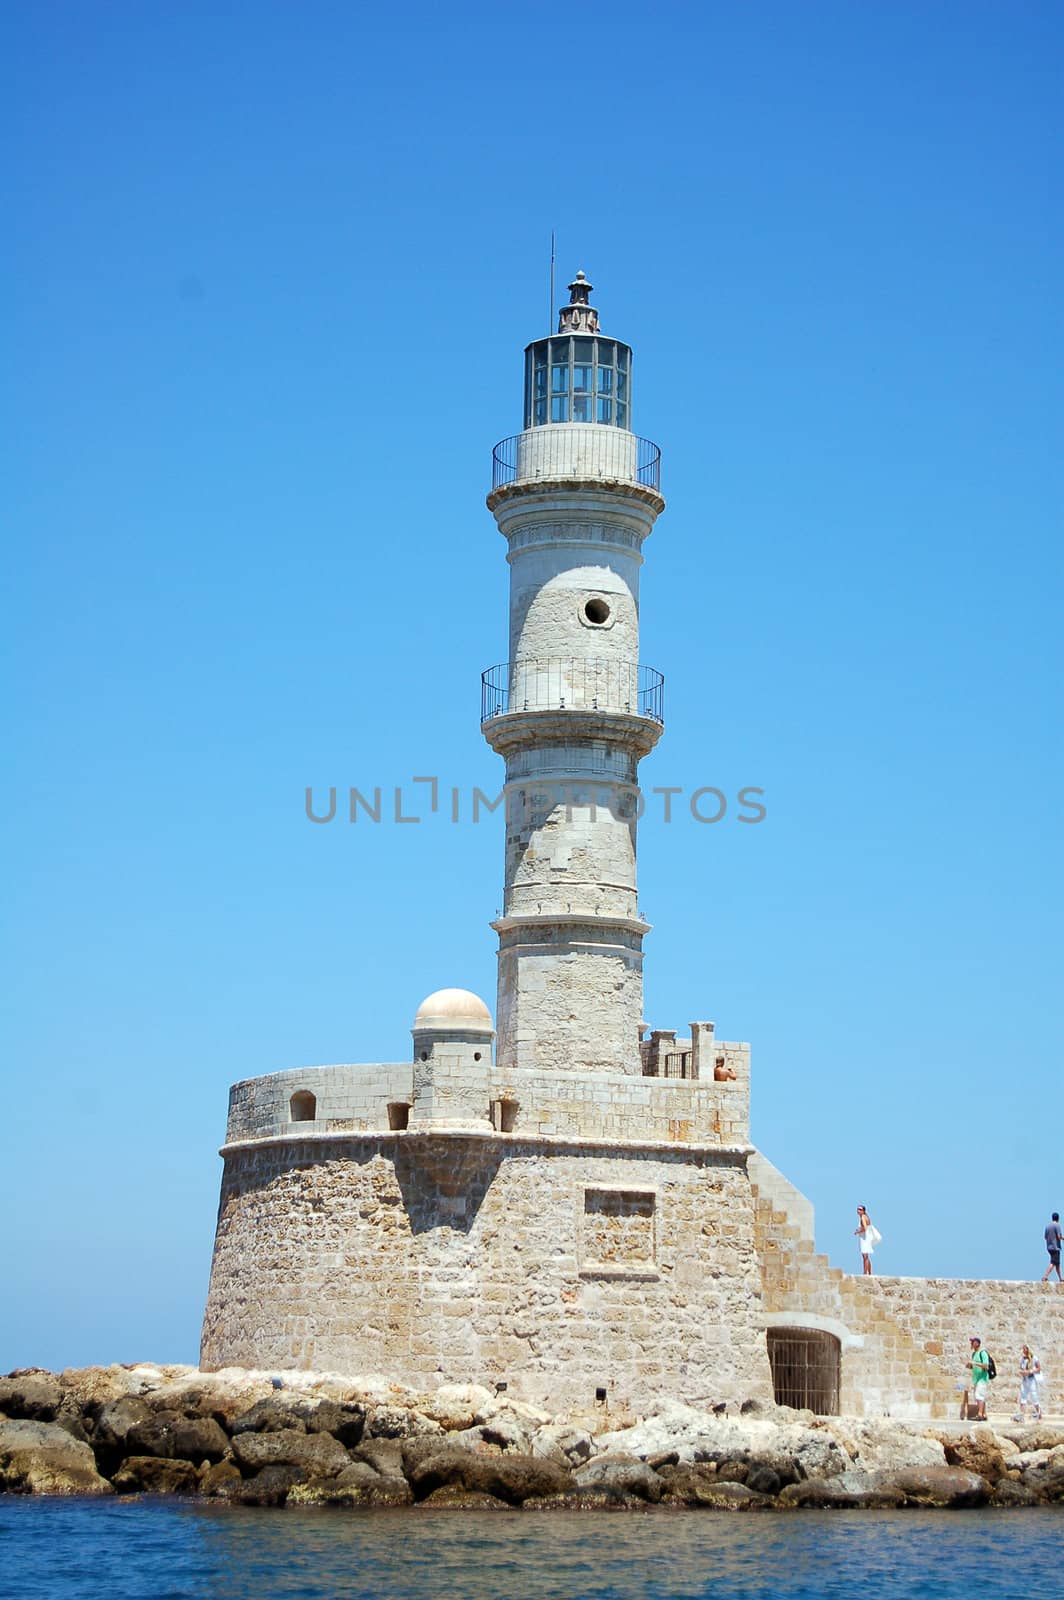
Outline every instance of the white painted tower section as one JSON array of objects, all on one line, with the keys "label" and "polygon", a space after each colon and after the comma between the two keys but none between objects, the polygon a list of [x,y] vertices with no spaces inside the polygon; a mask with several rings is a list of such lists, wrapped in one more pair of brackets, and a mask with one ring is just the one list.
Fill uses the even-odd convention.
[{"label": "white painted tower section", "polygon": [[485,676],[484,736],[506,760],[506,846],[503,914],[493,925],[500,934],[496,1056],[500,1068],[641,1072],[642,940],[648,926],[639,917],[636,878],[637,765],[661,734],[661,676],[639,665],[639,576],[642,546],[664,504],[658,490],[657,449],[630,431],[631,351],[600,334],[584,274],[577,274],[556,335],[532,343],[526,352],[525,431],[496,448],[496,486],[487,501],[508,544],[510,579],[509,661]]}]

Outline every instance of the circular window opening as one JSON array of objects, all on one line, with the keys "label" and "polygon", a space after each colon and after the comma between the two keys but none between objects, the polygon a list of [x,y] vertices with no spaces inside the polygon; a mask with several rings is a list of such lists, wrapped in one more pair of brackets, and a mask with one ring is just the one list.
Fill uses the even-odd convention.
[{"label": "circular window opening", "polygon": [[592,597],[584,604],[583,613],[586,620],[593,625],[603,625],[609,620],[611,613],[610,605],[603,599],[599,597]]},{"label": "circular window opening", "polygon": [[420,1054],[420,1059],[423,1061],[427,1061],[429,1058],[429,1053],[426,1051],[422,1051]]},{"label": "circular window opening", "polygon": [[476,1051],[473,1058],[475,1062],[479,1062],[482,1058],[481,1053]]}]

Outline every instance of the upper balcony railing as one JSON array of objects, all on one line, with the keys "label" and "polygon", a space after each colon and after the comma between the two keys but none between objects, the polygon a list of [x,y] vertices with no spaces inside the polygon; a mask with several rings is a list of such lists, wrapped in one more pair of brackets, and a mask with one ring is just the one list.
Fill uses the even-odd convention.
[{"label": "upper balcony railing", "polygon": [[492,491],[514,483],[578,478],[637,484],[660,493],[660,448],[654,443],[621,429],[590,424],[569,423],[532,428],[499,442],[493,450]]},{"label": "upper balcony railing", "polygon": [[554,710],[594,710],[620,712],[663,723],[664,674],[648,666],[626,661],[572,658],[525,658],[495,666],[482,674],[482,722],[511,712]]}]

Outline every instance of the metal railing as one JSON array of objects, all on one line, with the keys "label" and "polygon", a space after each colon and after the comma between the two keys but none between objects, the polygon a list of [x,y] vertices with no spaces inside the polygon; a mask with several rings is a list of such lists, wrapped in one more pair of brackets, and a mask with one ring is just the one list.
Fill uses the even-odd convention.
[{"label": "metal railing", "polygon": [[531,429],[501,441],[493,449],[492,490],[514,483],[577,477],[636,483],[660,492],[660,448],[652,441],[611,428],[568,424]]},{"label": "metal railing", "polygon": [[573,658],[525,658],[495,666],[482,673],[482,722],[515,711],[567,709],[619,711],[663,723],[664,676],[660,671],[634,662]]}]

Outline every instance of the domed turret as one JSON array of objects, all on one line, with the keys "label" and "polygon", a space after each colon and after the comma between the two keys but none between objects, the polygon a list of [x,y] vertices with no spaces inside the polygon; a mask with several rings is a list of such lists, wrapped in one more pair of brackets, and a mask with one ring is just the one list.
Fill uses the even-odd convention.
[{"label": "domed turret", "polygon": [[409,1128],[433,1126],[482,1131],[490,1128],[489,1083],[494,1033],[492,1017],[484,1001],[465,989],[447,988],[428,995],[418,1008],[412,1029],[414,1056],[413,1102]]},{"label": "domed turret", "polygon": [[414,1032],[436,1028],[471,1027],[476,1030],[493,1033],[491,1014],[487,1006],[478,996],[467,990],[456,988],[447,988],[433,992],[419,1005],[414,1022]]}]

